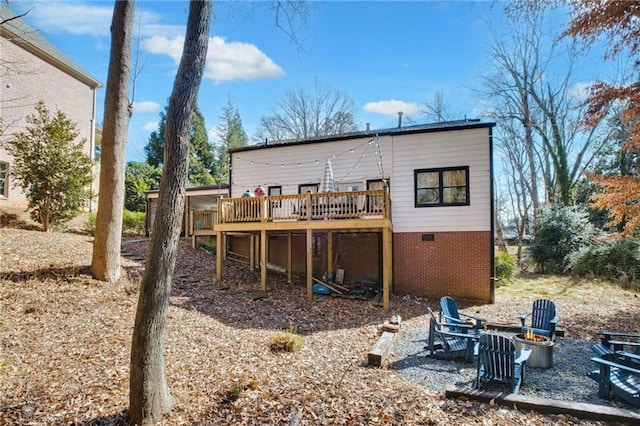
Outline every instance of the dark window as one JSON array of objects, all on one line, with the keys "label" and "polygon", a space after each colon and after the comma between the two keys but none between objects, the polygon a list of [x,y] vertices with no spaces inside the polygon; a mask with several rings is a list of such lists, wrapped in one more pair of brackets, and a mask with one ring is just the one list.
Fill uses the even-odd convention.
[{"label": "dark window", "polygon": [[[367,196],[367,207],[369,212],[381,212],[383,204],[384,196]],[[384,190],[385,184],[382,179],[378,179],[374,180],[367,180],[367,190]]]},{"label": "dark window", "polygon": [[0,198],[8,198],[8,181],[9,167],[9,163],[0,161]]},{"label": "dark window", "polygon": [[457,206],[469,205],[469,166],[457,167],[430,169],[422,169],[414,171],[415,198],[415,207]]},{"label": "dark window", "polygon": [[282,187],[280,186],[269,186],[268,189],[268,195],[282,195]]},{"label": "dark window", "polygon": [[305,184],[299,185],[299,189],[297,193],[302,194],[309,192],[313,193],[317,193],[318,191],[319,184],[315,183],[316,184]]},{"label": "dark window", "polygon": [[[282,195],[282,187],[280,186],[269,186],[267,195],[272,196],[278,195]],[[271,207],[273,208],[277,208],[281,207],[281,200],[276,200],[278,201],[272,201],[271,203]]]}]

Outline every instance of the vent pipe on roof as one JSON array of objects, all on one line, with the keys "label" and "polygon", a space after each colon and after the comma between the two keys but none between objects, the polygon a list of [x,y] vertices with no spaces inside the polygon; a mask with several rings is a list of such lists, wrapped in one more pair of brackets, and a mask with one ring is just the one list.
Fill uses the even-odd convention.
[{"label": "vent pipe on roof", "polygon": [[398,113],[398,128],[401,128],[402,126],[402,119],[403,113],[404,112],[400,111]]}]

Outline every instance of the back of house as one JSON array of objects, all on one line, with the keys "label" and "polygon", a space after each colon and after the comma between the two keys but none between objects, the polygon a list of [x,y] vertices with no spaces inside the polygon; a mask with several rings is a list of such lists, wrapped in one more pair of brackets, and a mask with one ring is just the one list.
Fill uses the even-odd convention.
[{"label": "back of house", "polygon": [[[324,188],[328,167],[335,183],[334,190],[345,192],[382,189],[388,192],[391,200],[392,238],[392,286],[395,293],[435,297],[444,295],[488,301],[493,301],[493,198],[492,131],[495,123],[484,123],[477,120],[463,120],[380,130],[369,130],[334,136],[256,145],[232,150],[230,154],[230,197],[238,197],[259,187],[268,195],[315,193]],[[338,237],[335,243],[336,261],[351,281],[380,282],[383,259],[381,232],[352,232],[336,225]],[[279,264],[285,261],[277,256],[285,244],[274,234],[269,240],[269,261]],[[299,242],[299,251],[294,237],[292,268],[304,273],[304,242]],[[322,256],[322,246],[328,240],[314,234],[314,255]],[[241,243],[232,244],[232,249],[243,251]],[[327,265],[327,259],[318,259],[318,265]],[[371,220],[370,215],[361,220]]]}]

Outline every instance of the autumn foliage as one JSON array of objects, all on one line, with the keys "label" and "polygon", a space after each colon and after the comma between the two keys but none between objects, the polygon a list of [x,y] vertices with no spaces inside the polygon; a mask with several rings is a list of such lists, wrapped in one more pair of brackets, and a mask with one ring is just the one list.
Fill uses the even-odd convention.
[{"label": "autumn foliage", "polygon": [[[607,37],[610,48],[604,58],[610,58],[625,52],[632,56],[637,55],[640,48],[640,27],[637,22],[640,17],[640,2],[630,1],[588,0],[575,0],[569,2],[575,16],[564,34],[583,39],[590,44],[602,36]],[[587,102],[588,108],[583,120],[585,125],[594,126],[606,117],[611,106],[615,104],[624,105],[620,117],[621,123],[628,129],[629,137],[623,149],[633,152],[640,152],[640,123],[636,117],[640,117],[640,82],[635,82],[625,85],[614,85],[604,82],[598,82],[592,86]],[[612,224],[624,223],[623,235],[633,234],[640,224],[640,178],[636,176],[609,176],[591,173],[587,177],[602,188],[604,192],[593,195],[591,199],[596,207],[609,210]]]}]

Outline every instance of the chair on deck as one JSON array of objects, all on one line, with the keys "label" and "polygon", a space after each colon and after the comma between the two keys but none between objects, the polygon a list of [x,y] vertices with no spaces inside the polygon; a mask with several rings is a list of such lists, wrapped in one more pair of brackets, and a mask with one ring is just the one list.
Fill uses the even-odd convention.
[{"label": "chair on deck", "polygon": [[524,381],[526,364],[532,350],[524,347],[521,351],[520,356],[516,358],[516,349],[514,344],[510,338],[501,335],[488,333],[480,336],[479,340],[477,373],[477,377],[475,385],[476,390],[480,388],[481,380],[498,381],[510,385],[512,393],[517,394]]},{"label": "chair on deck", "polygon": [[[556,314],[556,308],[553,301],[546,299],[539,299],[534,301],[532,312],[520,316],[523,334],[530,330],[535,334],[548,337],[553,341],[555,341],[556,331],[556,326],[560,318]],[[526,326],[526,319],[531,315],[531,326]]]},{"label": "chair on deck", "polygon": [[[430,352],[430,354],[442,357],[446,359],[460,357],[464,357],[467,362],[473,362],[473,357],[475,353],[476,342],[480,336],[480,330],[468,324],[460,324],[456,326],[456,331],[449,330],[448,324],[444,323],[438,322],[432,309],[429,306],[427,309],[430,315],[429,324],[428,346],[426,347]],[[436,354],[437,349],[442,349],[442,354]]]},{"label": "chair on deck", "polygon": [[622,399],[631,404],[636,408],[640,408],[640,355],[636,355],[622,352],[606,353],[600,357],[595,357],[591,359],[599,365],[599,371],[597,375],[597,380],[599,384],[599,397],[609,400],[614,395]]},{"label": "chair on deck", "polygon": [[485,320],[481,318],[459,312],[455,299],[448,296],[445,296],[440,298],[440,306],[441,310],[439,319],[449,327],[449,331],[458,332],[460,331],[457,326],[461,324],[470,325],[474,328],[478,329],[482,329],[483,325],[482,324]]}]

